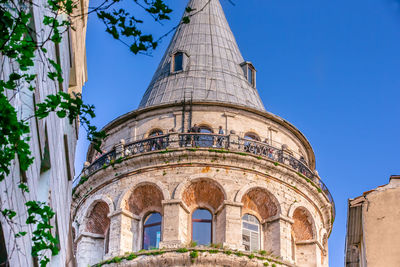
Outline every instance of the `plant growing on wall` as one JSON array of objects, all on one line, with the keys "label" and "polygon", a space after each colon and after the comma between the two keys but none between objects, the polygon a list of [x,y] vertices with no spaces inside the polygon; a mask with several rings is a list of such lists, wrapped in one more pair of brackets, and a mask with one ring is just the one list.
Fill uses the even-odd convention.
[{"label": "plant growing on wall", "polygon": [[[83,102],[80,94],[68,94],[59,89],[63,81],[63,73],[57,57],[47,51],[50,45],[57,45],[61,42],[65,32],[74,29],[71,23],[75,18],[94,14],[104,23],[106,30],[112,37],[126,45],[134,54],[143,53],[149,53],[156,48],[161,39],[168,35],[173,29],[156,40],[151,33],[144,33],[140,27],[145,22],[140,18],[130,14],[135,12],[135,8],[141,8],[157,22],[170,19],[169,15],[172,11],[163,0],[133,0],[132,11],[122,8],[116,9],[121,0],[106,0],[84,13],[78,12],[79,1],[67,0],[47,0],[47,4],[37,3],[33,0],[0,0],[0,59],[1,63],[0,76],[0,183],[13,173],[13,169],[18,163],[22,176],[27,171],[34,161],[29,143],[30,139],[30,122],[34,119],[44,119],[54,112],[59,119],[67,118],[70,124],[79,118],[80,125],[86,130],[88,139],[93,145],[99,151],[102,140],[106,135],[90,122],[95,117],[94,106]],[[29,188],[26,183],[20,183],[19,187],[25,200],[27,216],[26,225],[31,225],[32,231],[32,256],[38,259],[40,266],[46,266],[50,255],[56,255],[59,251],[57,238],[52,234],[52,226],[50,221],[56,215],[47,203],[29,199]],[[36,89],[36,84],[38,77],[35,71],[39,65],[43,67],[44,74],[48,79],[48,85],[57,93],[47,95],[45,100],[41,103],[37,103],[33,112],[29,116],[23,117],[15,100],[21,94],[32,96]],[[27,232],[21,231],[15,220],[17,215],[16,211],[0,206],[3,221],[8,224],[16,237],[26,236]],[[41,11],[44,15],[42,23],[46,26],[44,37],[36,31],[32,14],[33,7],[41,7]],[[191,16],[202,11],[186,8],[187,16],[179,23],[189,23]],[[21,177],[11,177],[14,183],[19,183]],[[6,71],[4,65],[11,66],[11,71]]]}]

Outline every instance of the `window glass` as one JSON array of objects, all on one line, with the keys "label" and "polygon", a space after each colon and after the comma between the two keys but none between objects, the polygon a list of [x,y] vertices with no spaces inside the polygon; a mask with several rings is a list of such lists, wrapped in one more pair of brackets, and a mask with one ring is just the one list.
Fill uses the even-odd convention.
[{"label": "window glass", "polygon": [[254,85],[254,71],[249,65],[248,67],[248,80],[250,84]]},{"label": "window glass", "polygon": [[[212,136],[206,135],[202,135],[198,137],[200,138],[199,139],[198,146],[203,147],[212,147],[214,144],[214,137]],[[206,126],[200,126],[199,132],[202,133],[210,134],[213,133],[211,129]]]},{"label": "window glass", "polygon": [[157,213],[153,213],[149,215],[148,215],[144,221],[143,228],[143,249],[147,250],[159,248],[159,244],[161,240],[161,222],[162,218],[161,214]]},{"label": "window glass", "polygon": [[258,219],[254,216],[249,214],[245,214],[242,218],[242,242],[245,248],[245,250],[250,251],[256,251],[260,249],[260,225]]},{"label": "window glass", "polygon": [[174,72],[183,70],[183,53],[181,52],[177,52],[174,56]]},{"label": "window glass", "polygon": [[208,210],[204,209],[198,209],[192,213],[192,240],[194,241],[199,245],[207,245],[211,244],[212,228],[212,216],[210,212]]}]

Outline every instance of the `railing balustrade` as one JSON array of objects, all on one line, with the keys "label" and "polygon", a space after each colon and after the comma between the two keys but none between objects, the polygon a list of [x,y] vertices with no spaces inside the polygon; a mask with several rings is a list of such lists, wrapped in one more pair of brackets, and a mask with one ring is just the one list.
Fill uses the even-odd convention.
[{"label": "railing balustrade", "polygon": [[134,155],[147,152],[166,149],[169,145],[169,135],[164,135],[160,136],[157,136],[137,141],[125,145],[124,151],[124,155],[127,156]]},{"label": "railing balustrade", "polygon": [[182,147],[201,147],[218,148],[222,148],[226,149],[229,148],[229,136],[225,135],[216,134],[204,133],[182,133],[184,134],[179,134],[179,146]]},{"label": "railing balustrade", "polygon": [[[205,133],[178,133],[178,140],[172,141],[170,137],[172,134],[157,136],[133,142],[125,145],[121,155],[128,156],[135,155],[148,152],[160,150],[164,150],[170,147],[173,143],[178,142],[180,147],[198,147],[213,148],[228,149],[234,146],[240,151],[268,158],[276,162],[289,166],[295,170],[300,174],[314,182],[328,198],[333,205],[333,199],[327,187],[319,178],[308,166],[307,162],[303,158],[299,159],[293,156],[290,152],[283,149],[279,149],[268,144],[254,140],[238,138],[234,142],[229,135],[224,135]],[[110,164],[112,160],[116,160],[118,150],[114,149],[103,155],[86,168],[85,174],[89,175],[106,165]],[[78,184],[75,180],[73,184]]]},{"label": "railing balustrade", "polygon": [[111,161],[116,159],[116,150],[114,149],[102,155],[94,161],[91,165],[87,167],[87,171],[89,175],[90,174],[107,165],[110,164]]}]

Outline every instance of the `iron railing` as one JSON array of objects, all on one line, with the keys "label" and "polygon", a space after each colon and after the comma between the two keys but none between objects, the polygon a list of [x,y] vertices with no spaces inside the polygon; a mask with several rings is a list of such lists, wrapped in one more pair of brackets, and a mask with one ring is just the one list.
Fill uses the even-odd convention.
[{"label": "iron railing", "polygon": [[[231,139],[229,135],[224,135],[204,133],[182,133],[178,134],[178,140],[171,141],[170,134],[148,138],[130,143],[125,145],[120,153],[125,156],[129,156],[154,151],[167,149],[174,143],[175,148],[178,141],[180,147],[199,147],[212,148],[229,149],[234,147],[240,151],[268,158],[273,161],[289,166],[294,169],[297,173],[309,179],[322,190],[332,204],[334,205],[333,198],[325,184],[319,178],[308,166],[307,162],[302,158],[297,158],[288,150],[276,148],[266,143],[253,140],[239,138],[235,141]],[[118,149],[114,148],[94,161],[90,166],[86,167],[85,174],[89,175],[101,168],[109,164],[116,159]],[[73,184],[77,184],[76,180]],[[333,214],[335,210],[333,206]]]},{"label": "iron railing", "polygon": [[182,133],[184,134],[179,134],[179,146],[182,147],[198,147],[219,148],[223,148],[228,149],[229,147],[229,136],[225,135],[205,133]]},{"label": "iron railing", "polygon": [[268,144],[254,140],[244,139],[239,139],[238,146],[239,150],[249,153],[261,156],[267,157],[272,160],[276,162],[282,163],[290,166],[298,172],[307,177],[311,179],[315,182],[319,179],[309,168],[306,161],[302,158],[298,159],[292,155],[284,150],[273,147]]},{"label": "iron railing", "polygon": [[100,169],[105,166],[109,165],[111,161],[116,159],[116,150],[114,149],[104,154],[99,156],[91,165],[87,167],[87,173],[90,174]]},{"label": "iron railing", "polygon": [[157,136],[137,141],[125,145],[124,150],[124,155],[127,156],[148,152],[159,150],[163,150],[169,147],[169,135],[159,135],[161,136]]}]

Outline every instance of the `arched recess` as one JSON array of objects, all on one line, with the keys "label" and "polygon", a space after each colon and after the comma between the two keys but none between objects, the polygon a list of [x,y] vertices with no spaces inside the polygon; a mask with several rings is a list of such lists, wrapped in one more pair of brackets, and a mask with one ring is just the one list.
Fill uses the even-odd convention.
[{"label": "arched recess", "polygon": [[[120,209],[126,209],[129,205],[128,203],[129,199],[135,191],[138,188],[146,185],[151,186],[147,188],[153,188],[153,190],[159,190],[156,192],[161,192],[162,197],[162,200],[168,200],[170,199],[170,195],[167,188],[160,182],[158,181],[148,181],[144,179],[140,179],[136,184],[131,187],[126,189],[121,195],[117,203],[117,208]],[[140,189],[143,190],[144,188]]]},{"label": "arched recess", "polygon": [[154,137],[159,135],[163,135],[164,134],[162,129],[158,128],[153,128],[148,132],[147,137],[147,138]]},{"label": "arched recess", "polygon": [[244,139],[257,141],[261,141],[261,140],[258,134],[254,132],[246,132],[244,135]]},{"label": "arched recess", "polygon": [[[161,215],[161,229],[163,224],[163,211],[162,200],[169,200],[169,192],[165,189],[161,183],[156,182],[142,181],[125,191],[118,202],[118,207],[123,210],[128,211],[134,215],[130,225],[121,225],[121,228],[125,227],[128,229],[121,230],[126,232],[129,231],[132,235],[132,244],[130,250],[136,251],[142,249],[144,245],[144,234],[143,230],[146,223],[146,219],[151,214],[157,213]],[[163,238],[163,234],[161,230],[159,235],[161,242]]]},{"label": "arched recess", "polygon": [[77,254],[78,265],[81,266],[91,265],[101,261],[108,252],[109,248],[109,241],[110,219],[108,216],[110,213],[110,206],[108,202],[107,204],[100,196],[95,199],[92,202],[87,208],[82,227],[82,235],[78,239],[77,250],[78,256]]},{"label": "arched recess", "polygon": [[292,226],[292,228],[296,242],[301,241],[312,240],[316,239],[316,235],[315,226],[314,220],[310,212],[304,207],[297,207],[294,211],[292,217],[292,218],[294,222]]},{"label": "arched recess", "polygon": [[[259,187],[252,187],[242,191],[238,191],[237,200],[239,196],[239,198],[241,203],[243,203],[242,211],[242,215],[249,214],[253,215],[258,218],[262,225],[262,230],[260,233],[261,241],[260,239],[261,249],[267,250],[274,251],[274,246],[273,239],[279,238],[280,232],[279,226],[275,223],[271,223],[267,222],[268,219],[277,215],[280,214],[280,206],[278,201],[275,196],[271,193],[265,188]],[[242,229],[243,240],[245,240],[246,234],[245,229]],[[244,242],[243,245],[247,245]]]},{"label": "arched recess", "polygon": [[292,232],[294,239],[294,248],[295,254],[296,264],[301,266],[309,264],[310,260],[315,262],[317,258],[317,254],[318,246],[316,242],[316,229],[314,220],[311,214],[305,207],[300,206],[293,210],[292,220],[293,218]]},{"label": "arched recess", "polygon": [[248,213],[253,215],[257,217],[261,222],[273,216],[275,216],[281,213],[281,209],[279,201],[277,199],[267,188],[258,186],[245,186],[238,192],[235,198],[236,202],[243,202],[242,215]]},{"label": "arched recess", "polygon": [[181,184],[177,189],[176,194],[187,206],[192,211],[198,207],[202,207],[210,209],[214,213],[223,203],[226,198],[225,192],[220,184],[215,181],[211,179],[202,178],[192,180],[185,184]]},{"label": "arched recess", "polygon": [[164,198],[162,193],[159,188],[153,184],[145,183],[147,184],[142,184],[138,186],[134,189],[125,203],[124,209],[125,209],[138,216],[143,217],[144,213],[148,213],[150,211],[156,211],[162,213],[162,201]]},{"label": "arched recess", "polygon": [[222,243],[224,240],[224,221],[221,211],[217,214],[216,212],[223,204],[226,199],[226,195],[221,185],[212,179],[202,178],[197,179],[192,179],[185,184],[179,185],[176,191],[177,195],[189,209],[190,213],[187,218],[190,222],[187,226],[189,237],[192,236],[192,219],[193,219],[192,215],[194,211],[200,208],[209,210],[212,216],[210,229],[211,228],[212,233],[211,238],[211,243]]}]

